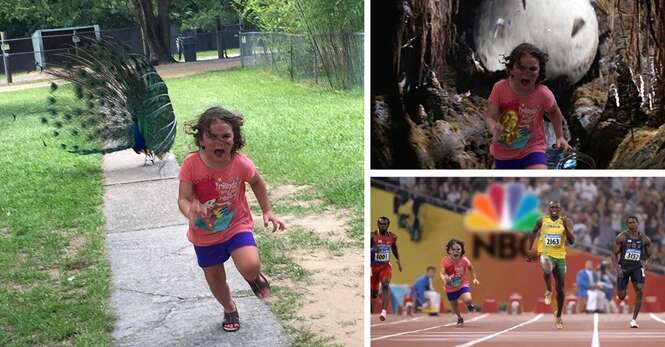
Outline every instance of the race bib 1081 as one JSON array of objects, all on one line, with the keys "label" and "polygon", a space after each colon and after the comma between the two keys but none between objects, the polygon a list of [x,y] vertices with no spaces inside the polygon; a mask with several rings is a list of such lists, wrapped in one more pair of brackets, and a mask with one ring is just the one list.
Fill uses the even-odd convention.
[{"label": "race bib 1081", "polygon": [[378,252],[376,253],[375,254],[375,259],[373,259],[377,262],[385,262],[389,261],[389,253],[387,252]]}]

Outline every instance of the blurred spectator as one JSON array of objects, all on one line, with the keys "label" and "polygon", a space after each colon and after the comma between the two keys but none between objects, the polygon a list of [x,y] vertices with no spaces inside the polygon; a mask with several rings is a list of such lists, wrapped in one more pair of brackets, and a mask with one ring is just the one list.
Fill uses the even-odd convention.
[{"label": "blurred spectator", "polygon": [[435,273],[435,268],[432,266],[428,266],[425,274],[417,278],[415,282],[412,287],[414,290],[414,299],[416,307],[419,310],[426,303],[425,292],[427,291],[434,290],[432,279]]},{"label": "blurred spectator", "polygon": [[419,214],[420,208],[424,201],[420,194],[413,194],[409,197],[412,199],[412,210],[414,218],[414,222],[413,223],[408,230],[409,230],[411,240],[416,242],[420,241],[421,235],[421,231],[420,218]]},{"label": "blurred spectator", "polygon": [[645,227],[648,223],[649,218],[648,217],[644,212],[644,210],[642,206],[636,206],[636,210],[634,214],[638,219],[640,222],[638,226],[638,231],[644,233],[645,233]]},{"label": "blurred spectator", "polygon": [[575,285],[577,289],[575,292],[575,296],[577,296],[577,312],[581,313],[586,311],[586,307],[589,296],[589,289],[594,281],[591,277],[593,274],[587,271],[587,267],[585,264],[585,267],[579,271],[575,277]]},{"label": "blurred spectator", "polygon": [[576,191],[581,200],[588,202],[593,202],[596,198],[598,194],[597,187],[593,182],[585,178],[580,179],[582,180],[577,181],[574,185]]},{"label": "blurred spectator", "polygon": [[[652,242],[657,243],[662,245],[665,244],[665,224],[662,223],[659,225],[658,232],[651,238]],[[665,265],[665,261],[660,263]]]},{"label": "blurred spectator", "polygon": [[657,254],[655,257],[655,263],[661,264],[665,264],[665,243],[660,243]]},{"label": "blurred spectator", "polygon": [[612,245],[617,235],[617,233],[612,229],[609,215],[605,215],[601,217],[597,223],[599,232],[597,237],[594,241],[594,246],[601,249],[612,249]]},{"label": "blurred spectator", "polygon": [[544,191],[545,196],[544,194],[545,199],[543,199],[547,202],[552,201],[562,201],[562,189],[561,189],[563,182],[563,180],[555,180],[552,184],[552,185],[549,191]]},{"label": "blurred spectator", "polygon": [[180,61],[182,57],[183,51],[183,38],[182,33],[179,33],[175,41],[178,54],[178,61]]},{"label": "blurred spectator", "polygon": [[576,280],[577,290],[576,295],[578,298],[578,312],[586,312],[588,313],[597,312],[606,305],[605,295],[603,291],[600,290],[599,274],[593,270],[593,263],[590,259],[585,262],[585,267],[578,272],[576,276]]},{"label": "blurred spectator", "polygon": [[604,307],[599,308],[600,311],[608,313],[617,313],[618,309],[613,299],[615,295],[615,285],[617,282],[616,274],[610,270],[611,260],[606,259],[601,262],[598,270],[599,278],[598,285],[600,289],[604,294]]}]

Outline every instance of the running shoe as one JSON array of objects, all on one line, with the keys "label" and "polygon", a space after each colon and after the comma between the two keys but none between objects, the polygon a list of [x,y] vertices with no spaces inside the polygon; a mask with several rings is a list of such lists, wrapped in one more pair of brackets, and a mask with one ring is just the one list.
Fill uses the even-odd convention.
[{"label": "running shoe", "polygon": [[630,327],[633,328],[639,328],[639,326],[636,321],[637,320],[633,319],[630,322]]},{"label": "running shoe", "polygon": [[562,319],[559,317],[557,317],[555,321],[555,325],[556,329],[563,329],[564,326],[563,325]]},{"label": "running shoe", "polygon": [[550,305],[551,304],[551,300],[552,292],[550,291],[546,291],[544,297],[544,301],[546,305]]},{"label": "running shoe", "polygon": [[459,327],[463,326],[464,322],[463,318],[462,317],[458,317],[457,324],[458,328]]},{"label": "running shoe", "polygon": [[380,314],[379,318],[381,321],[385,321],[387,315],[387,311],[384,309],[383,309]]}]

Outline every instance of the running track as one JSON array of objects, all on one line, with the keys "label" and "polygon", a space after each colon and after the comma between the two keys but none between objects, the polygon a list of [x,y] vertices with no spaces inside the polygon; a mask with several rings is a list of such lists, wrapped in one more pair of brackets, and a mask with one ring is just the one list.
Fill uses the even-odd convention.
[{"label": "running track", "polygon": [[591,314],[563,315],[564,330],[556,330],[554,326],[554,316],[550,314],[525,313],[521,315],[493,314],[476,313],[463,315],[465,322],[464,327],[456,327],[456,317],[449,313],[431,317],[426,315],[402,316],[389,315],[386,321],[381,322],[376,314],[371,317],[371,345],[388,347],[399,346],[457,346],[461,347],[480,346],[498,347],[502,346],[519,347],[533,346],[542,347],[558,346],[573,347],[584,346],[648,347],[665,346],[665,314],[640,313],[638,319],[639,329],[631,329],[629,325],[631,314]]}]

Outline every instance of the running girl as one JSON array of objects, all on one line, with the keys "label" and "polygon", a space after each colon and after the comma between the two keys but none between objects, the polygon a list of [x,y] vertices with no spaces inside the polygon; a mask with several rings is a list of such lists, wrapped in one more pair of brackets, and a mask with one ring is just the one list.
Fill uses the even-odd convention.
[{"label": "running girl", "polygon": [[474,269],[469,259],[465,256],[464,242],[456,239],[451,239],[446,246],[446,254],[441,261],[441,276],[448,299],[453,311],[457,317],[457,325],[462,327],[464,321],[459,311],[457,303],[460,299],[466,304],[469,312],[473,312],[477,309],[473,304],[469,283],[465,276],[467,269],[473,278],[472,283],[475,285],[480,285]]}]

